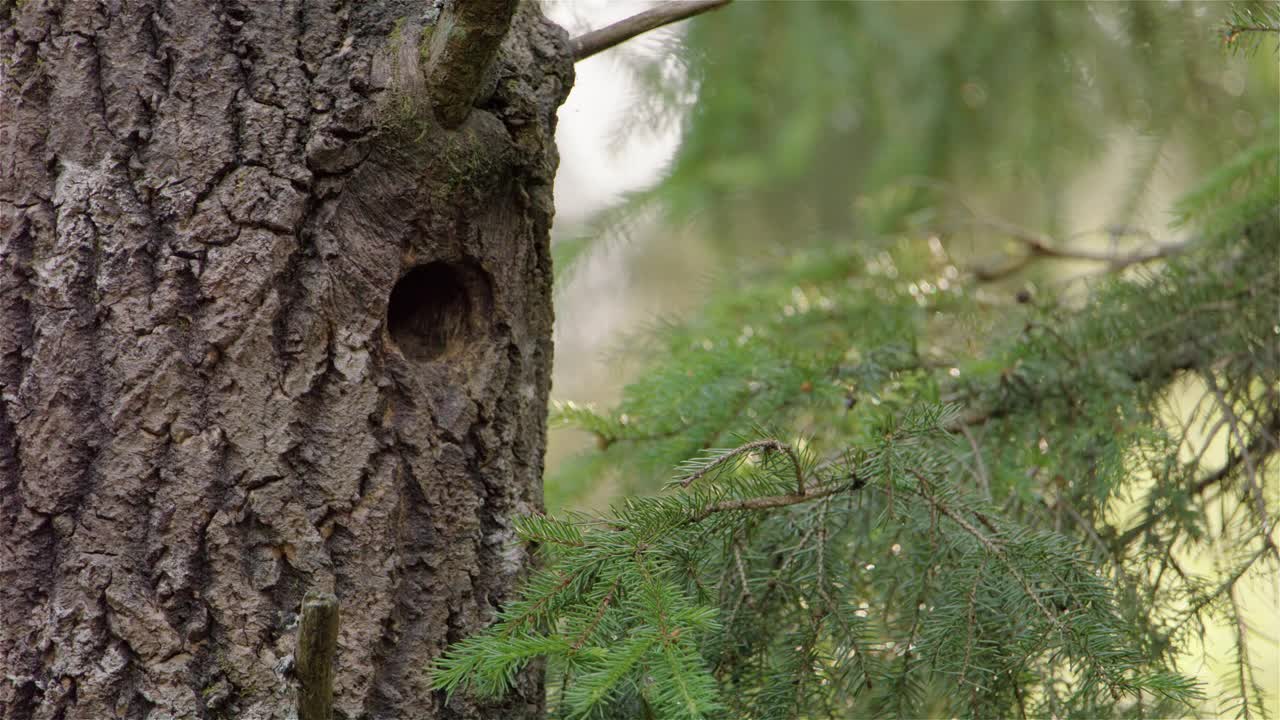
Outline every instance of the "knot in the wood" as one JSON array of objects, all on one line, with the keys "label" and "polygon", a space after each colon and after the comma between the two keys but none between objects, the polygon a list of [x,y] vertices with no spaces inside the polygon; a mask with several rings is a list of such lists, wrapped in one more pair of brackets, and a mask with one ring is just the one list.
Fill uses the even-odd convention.
[{"label": "knot in the wood", "polygon": [[478,315],[487,304],[488,289],[482,275],[474,269],[465,265],[443,262],[431,262],[411,269],[394,285],[388,306],[387,325],[391,339],[407,358],[417,361],[435,360],[454,353],[468,345],[475,338]]}]

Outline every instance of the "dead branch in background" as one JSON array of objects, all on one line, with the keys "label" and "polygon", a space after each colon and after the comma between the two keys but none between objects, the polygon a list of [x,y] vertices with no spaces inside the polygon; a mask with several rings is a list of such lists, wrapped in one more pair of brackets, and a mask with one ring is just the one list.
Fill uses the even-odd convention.
[{"label": "dead branch in background", "polygon": [[573,39],[572,43],[575,61],[580,61],[617,45],[645,32],[703,13],[727,4],[732,0],[688,0],[662,3],[650,9],[603,28],[588,32]]},{"label": "dead branch in background", "polygon": [[1105,263],[1110,272],[1118,272],[1131,266],[1166,258],[1189,249],[1191,242],[1168,243],[1140,249],[1129,253],[1109,253],[1063,247],[1049,236],[1029,230],[996,218],[976,217],[965,224],[985,227],[1003,233],[1026,248],[1027,253],[996,267],[977,267],[969,269],[977,281],[987,283],[1003,279],[1024,269],[1038,258]]}]

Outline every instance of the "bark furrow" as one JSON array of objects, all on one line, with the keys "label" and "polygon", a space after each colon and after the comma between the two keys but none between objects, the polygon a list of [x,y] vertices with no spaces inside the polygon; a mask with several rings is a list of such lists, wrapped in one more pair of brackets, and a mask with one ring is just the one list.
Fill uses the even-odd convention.
[{"label": "bark furrow", "polygon": [[432,29],[418,2],[124,0],[0,1],[0,442],[0,718],[285,718],[295,703],[288,668],[300,603],[307,590],[335,592],[343,606],[334,690],[339,718],[536,717],[542,692],[532,673],[501,707],[430,693],[423,670],[445,645],[491,621],[528,559],[512,545],[511,518],[538,508],[551,354],[550,188],[555,169],[554,114],[573,81],[567,36],[523,2],[471,111],[455,130],[437,124],[416,63]]}]

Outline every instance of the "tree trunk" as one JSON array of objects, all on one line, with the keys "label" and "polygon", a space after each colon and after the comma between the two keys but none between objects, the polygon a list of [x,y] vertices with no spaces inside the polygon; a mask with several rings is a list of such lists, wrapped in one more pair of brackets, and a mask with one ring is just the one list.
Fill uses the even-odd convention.
[{"label": "tree trunk", "polygon": [[289,667],[305,592],[335,592],[342,606],[334,685],[336,718],[535,717],[543,709],[538,676],[531,672],[500,707],[430,692],[425,667],[445,646],[491,621],[527,561],[512,541],[511,518],[538,508],[551,358],[551,223],[555,111],[573,83],[568,38],[529,2],[520,3],[502,45],[450,129],[435,119],[427,71],[432,33],[444,29],[430,0],[0,0],[0,482],[0,718],[286,718],[297,700]]}]

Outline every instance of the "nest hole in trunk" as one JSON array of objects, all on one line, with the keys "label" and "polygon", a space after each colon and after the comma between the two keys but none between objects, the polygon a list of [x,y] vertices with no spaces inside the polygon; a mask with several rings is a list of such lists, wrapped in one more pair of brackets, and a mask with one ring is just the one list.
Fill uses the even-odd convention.
[{"label": "nest hole in trunk", "polygon": [[481,272],[467,265],[437,261],[413,267],[394,285],[388,306],[387,327],[391,340],[407,358],[417,361],[437,360],[455,354],[473,342],[479,334],[477,326],[489,306],[488,285]]}]

